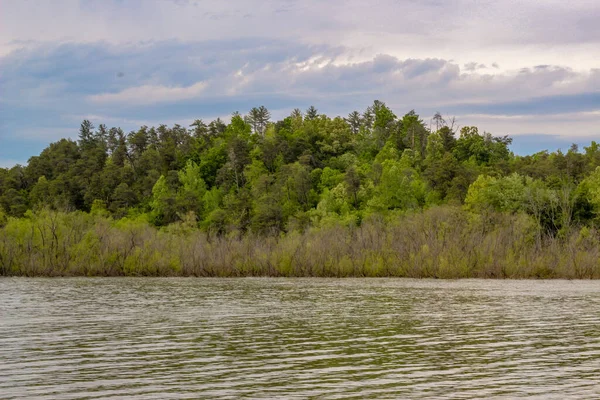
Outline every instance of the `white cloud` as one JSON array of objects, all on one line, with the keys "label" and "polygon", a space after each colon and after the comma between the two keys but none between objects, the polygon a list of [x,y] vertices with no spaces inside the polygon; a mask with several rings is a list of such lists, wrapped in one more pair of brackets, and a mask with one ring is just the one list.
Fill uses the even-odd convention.
[{"label": "white cloud", "polygon": [[128,88],[116,93],[103,93],[89,96],[88,99],[95,103],[109,104],[138,105],[146,105],[151,104],[173,102],[192,99],[196,98],[202,94],[207,86],[206,82],[201,81],[187,87],[154,85],[145,85]]},{"label": "white cloud", "polygon": [[322,112],[333,115],[363,109],[376,98],[386,102],[399,115],[413,108],[424,116],[436,110],[459,117],[462,125],[476,125],[495,134],[550,133],[560,135],[597,135],[600,82],[600,6],[597,0],[450,0],[377,0],[376,4],[362,0],[112,0],[0,0],[0,141],[4,137],[33,137],[43,141],[76,133],[79,121],[68,115],[90,115],[95,123],[105,122],[131,129],[146,123],[185,123],[198,116],[206,119],[263,104],[272,109],[274,118],[285,115],[290,109],[315,104]]},{"label": "white cloud", "polygon": [[[468,114],[456,116],[458,123],[462,126],[469,125],[478,127],[480,131],[488,131],[498,135],[509,135],[516,138],[521,135],[538,134],[550,135],[575,141],[584,139],[595,138],[597,139],[600,134],[600,129],[597,124],[598,119],[600,116],[600,110],[599,111],[563,113],[548,115],[531,114],[525,115],[503,115],[481,114]],[[540,139],[543,148],[544,137],[540,135]]]},{"label": "white cloud", "polygon": [[51,1],[1,0],[3,10],[0,16],[0,54],[18,42],[25,47],[26,41],[75,42],[86,43],[102,41],[117,44],[167,40],[198,41],[244,38],[301,40],[305,43],[344,46],[354,53],[369,57],[381,52],[401,58],[437,58],[452,59],[461,64],[475,61],[489,65],[497,62],[504,68],[516,68],[541,64],[562,65],[585,69],[599,65],[597,48],[600,44],[600,28],[597,21],[600,16],[600,7],[597,0],[579,0],[567,2],[555,0],[457,0],[453,1],[379,0],[376,6],[362,0],[333,0],[325,2],[317,0],[235,0],[169,1],[159,0],[97,1],[55,0]]}]

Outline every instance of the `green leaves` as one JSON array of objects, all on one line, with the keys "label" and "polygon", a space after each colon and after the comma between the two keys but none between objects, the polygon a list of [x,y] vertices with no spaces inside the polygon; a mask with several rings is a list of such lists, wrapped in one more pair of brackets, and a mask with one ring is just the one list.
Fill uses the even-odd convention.
[{"label": "green leaves", "polygon": [[45,208],[99,212],[116,219],[139,214],[161,227],[175,222],[188,228],[196,226],[222,234],[251,231],[272,234],[338,221],[359,224],[364,216],[374,213],[390,215],[446,203],[461,204],[474,213],[496,212],[529,214],[552,234],[575,223],[592,225],[600,222],[600,172],[594,170],[600,165],[600,145],[594,142],[581,153],[576,145],[567,152],[542,152],[531,156],[517,157],[508,150],[512,139],[479,132],[477,127],[465,126],[455,138],[455,121],[436,113],[427,125],[414,110],[400,117],[383,102],[376,100],[364,112],[352,111],[346,118],[326,116],[311,105],[304,114],[297,108],[282,120],[271,122],[271,114],[265,106],[254,107],[244,116],[234,112],[229,123],[217,119],[211,122],[196,119],[188,128],[178,125],[140,128],[128,133],[117,127],[95,126],[88,120],[81,123],[78,142],[64,139],[50,145],[24,167],[0,169],[0,205],[8,216],[23,216],[28,209]]},{"label": "green leaves", "polygon": [[384,211],[397,209],[404,210],[419,208],[424,206],[426,202],[426,194],[427,188],[416,170],[410,167],[407,162],[407,157],[403,157],[403,161],[387,160],[383,161],[382,166],[382,172],[379,185],[375,187],[375,194],[371,200],[367,203],[370,208],[375,211]]},{"label": "green leaves", "polygon": [[466,208],[473,211],[479,211],[485,209],[493,209],[498,211],[514,213],[526,209],[527,192],[526,191],[527,187],[532,185],[533,180],[528,177],[524,177],[516,173],[509,176],[500,178],[496,178],[485,175],[480,175],[474,183],[469,188],[465,202]]}]

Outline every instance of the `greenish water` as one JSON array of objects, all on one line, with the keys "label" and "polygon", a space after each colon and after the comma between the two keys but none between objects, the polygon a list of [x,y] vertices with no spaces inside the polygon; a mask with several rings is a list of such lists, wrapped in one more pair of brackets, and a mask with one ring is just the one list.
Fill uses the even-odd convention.
[{"label": "greenish water", "polygon": [[474,280],[452,281],[375,279],[179,279],[126,278],[74,279],[0,279],[0,398],[63,399],[107,398],[189,399],[286,398],[358,399],[367,398],[579,398],[600,398],[600,281],[516,281]]}]

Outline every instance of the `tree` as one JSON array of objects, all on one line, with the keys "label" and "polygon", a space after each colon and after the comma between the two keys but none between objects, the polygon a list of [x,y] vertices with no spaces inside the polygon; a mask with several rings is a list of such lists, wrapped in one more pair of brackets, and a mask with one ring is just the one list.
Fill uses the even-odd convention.
[{"label": "tree", "polygon": [[450,127],[446,126],[442,126],[437,132],[441,138],[444,149],[447,152],[451,152],[453,149],[456,143],[456,139],[453,132]]},{"label": "tree", "polygon": [[100,145],[105,152],[106,150],[108,135],[108,131],[105,124],[100,124],[97,131],[94,136],[96,142],[99,147]]},{"label": "tree", "polygon": [[345,177],[346,187],[348,193],[352,199],[352,201],[354,208],[358,208],[359,204],[359,200],[358,196],[361,186],[361,182],[360,177],[355,168],[352,165],[346,172]]},{"label": "tree", "polygon": [[286,165],[282,167],[277,180],[277,186],[283,195],[285,204],[284,206],[287,210],[288,214],[295,212],[299,207],[302,211],[306,211],[311,208],[315,199],[312,184],[312,180],[308,168],[298,162]]},{"label": "tree", "polygon": [[438,132],[441,128],[446,126],[446,122],[445,120],[439,111],[435,113],[432,119],[433,123],[435,127],[435,131]]},{"label": "tree", "polygon": [[364,130],[368,133],[370,133],[371,129],[372,129],[375,116],[374,113],[372,106],[370,106],[363,112],[362,119],[362,126]]},{"label": "tree", "polygon": [[114,164],[120,167],[123,167],[128,157],[127,139],[122,129],[118,128],[113,131],[111,128],[111,134],[114,135],[114,139],[110,139],[113,141],[112,147],[113,149],[111,158]]},{"label": "tree", "polygon": [[179,190],[178,197],[179,206],[182,210],[185,213],[193,211],[197,217],[201,218],[204,210],[203,204],[203,200],[206,193],[206,185],[201,176],[201,172],[199,167],[195,162],[188,160],[184,169],[178,172],[179,179],[181,186]]},{"label": "tree", "polygon": [[362,122],[362,119],[360,113],[356,111],[353,111],[353,112],[349,114],[347,118],[345,120],[349,126],[353,134],[356,135],[359,133]]},{"label": "tree", "polygon": [[471,210],[479,211],[483,209],[493,209],[497,211],[513,213],[527,209],[527,203],[526,188],[532,184],[532,179],[515,173],[509,176],[500,178],[496,178],[485,175],[480,175],[474,183],[469,188],[465,202],[466,207]]},{"label": "tree", "polygon": [[128,184],[122,181],[115,189],[111,197],[112,200],[109,207],[110,211],[114,214],[121,217],[125,216],[130,208],[137,204],[137,197],[134,191],[130,188]]},{"label": "tree", "polygon": [[94,134],[94,126],[89,120],[85,119],[80,125],[79,134],[79,145],[82,150],[86,150],[96,145],[96,138]]},{"label": "tree", "polygon": [[375,100],[371,108],[374,116],[373,127],[373,132],[377,141],[377,147],[381,149],[390,136],[397,116],[381,101]]},{"label": "tree", "polygon": [[[135,165],[142,156],[147,149],[149,144],[149,137],[146,126],[142,126],[138,131],[131,131],[127,137],[127,144],[130,150],[129,155]],[[122,139],[120,136],[117,144],[118,150],[121,154],[127,154],[127,146],[123,147]]]},{"label": "tree", "polygon": [[252,108],[246,118],[246,120],[252,127],[253,132],[262,135],[264,135],[266,129],[271,115],[265,106],[261,106],[257,108],[256,107]]},{"label": "tree", "polygon": [[209,130],[208,126],[204,123],[202,119],[197,119],[189,126],[193,128],[193,136],[197,139],[205,138],[208,134]]},{"label": "tree", "polygon": [[578,198],[585,200],[585,203],[581,202],[579,204],[578,214],[585,219],[595,219],[595,221],[600,222],[600,166],[579,183],[576,193]]},{"label": "tree", "polygon": [[170,188],[164,175],[161,175],[157,182],[155,184],[152,190],[152,198],[150,204],[153,220],[156,225],[165,225],[173,222],[178,221],[176,196],[174,190]]},{"label": "tree", "polygon": [[49,185],[48,181],[45,176],[42,175],[38,180],[38,181],[32,188],[29,196],[30,200],[30,203],[33,207],[49,205],[51,202],[51,197],[49,189]]},{"label": "tree", "polygon": [[234,137],[230,139],[227,151],[227,161],[219,171],[218,175],[220,184],[230,185],[232,182],[238,190],[245,184],[245,177],[243,173],[244,169],[250,162],[248,143],[241,137]]},{"label": "tree", "polygon": [[373,197],[368,203],[369,208],[375,211],[400,210],[414,209],[424,206],[426,202],[426,185],[420,178],[416,170],[409,166],[410,162],[408,158],[412,157],[408,152],[399,160],[388,159],[382,162],[382,172]]},{"label": "tree", "polygon": [[493,137],[490,133],[479,134],[478,127],[467,126],[462,128],[460,137],[456,142],[452,150],[457,159],[461,161],[473,160],[479,164],[488,164],[508,160],[511,154],[508,147],[513,140],[507,136],[501,137]]},{"label": "tree", "polygon": [[319,116],[318,111],[315,107],[311,105],[307,110],[306,113],[306,119],[310,121],[310,120],[314,120]]},{"label": "tree", "polygon": [[421,159],[425,159],[425,152],[427,144],[428,132],[418,114],[417,115],[412,109],[410,112],[404,115],[401,121],[401,136],[405,144],[417,154]]},{"label": "tree", "polygon": [[211,122],[208,127],[209,134],[213,137],[219,136],[225,132],[227,125],[219,118],[215,119],[217,120],[211,121]]},{"label": "tree", "polygon": [[254,231],[263,234],[271,234],[276,235],[285,229],[285,219],[283,207],[279,197],[273,194],[262,197],[260,202],[257,202],[252,220],[252,227]]},{"label": "tree", "polygon": [[299,108],[295,108],[292,112],[290,116],[293,119],[302,122],[303,116],[301,111]]},{"label": "tree", "polygon": [[261,234],[273,234],[333,223],[354,223],[364,216],[379,213],[388,216],[443,203],[462,204],[474,213],[493,212],[494,218],[499,214],[528,214],[538,227],[537,239],[540,244],[545,234],[565,241],[574,226],[587,226],[593,234],[600,223],[600,200],[595,199],[599,187],[600,145],[593,142],[582,153],[576,145],[567,151],[541,152],[525,156],[513,155],[510,150],[511,138],[479,131],[477,127],[465,126],[456,134],[455,119],[444,118],[438,111],[426,126],[414,110],[398,118],[395,112],[382,101],[375,100],[363,113],[353,111],[344,118],[324,116],[312,105],[304,114],[296,108],[286,118],[271,122],[269,111],[263,106],[252,108],[245,119],[235,112],[228,123],[217,119],[208,124],[198,118],[189,126],[143,126],[126,134],[120,127],[109,128],[101,123],[96,130],[88,119],[80,123],[77,141],[65,139],[50,144],[24,167],[0,168],[0,206],[6,215],[13,217],[46,207],[57,210],[90,212],[114,218],[146,218],[160,226],[177,223],[191,229],[198,221],[198,227],[220,235],[252,231]]}]

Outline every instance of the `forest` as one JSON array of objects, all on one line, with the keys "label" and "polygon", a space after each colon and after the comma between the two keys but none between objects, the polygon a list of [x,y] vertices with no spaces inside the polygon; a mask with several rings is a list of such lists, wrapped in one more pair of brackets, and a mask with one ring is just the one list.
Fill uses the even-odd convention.
[{"label": "forest", "polygon": [[511,138],[479,131],[475,126],[462,126],[438,113],[426,122],[413,110],[400,117],[381,101],[376,101],[363,112],[353,111],[346,117],[327,117],[312,106],[304,112],[297,109],[281,120],[272,122],[270,112],[263,106],[251,109],[247,114],[233,113],[230,122],[196,120],[189,126],[141,127],[128,133],[119,128],[82,121],[77,140],[63,139],[51,144],[24,166],[0,169],[0,275],[53,276],[91,275],[98,276],[395,276],[423,278],[600,278],[600,145],[594,142],[581,151],[575,144],[566,152],[557,151],[518,156],[510,151]]}]

